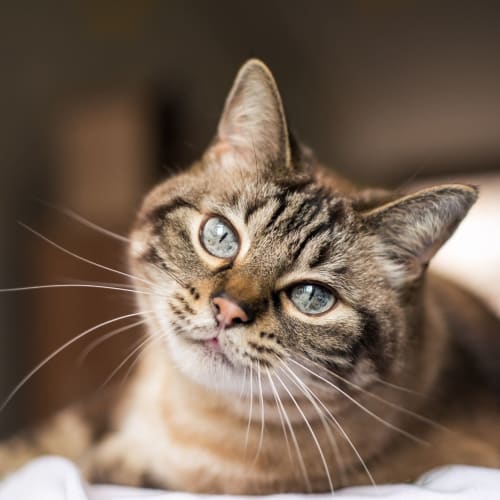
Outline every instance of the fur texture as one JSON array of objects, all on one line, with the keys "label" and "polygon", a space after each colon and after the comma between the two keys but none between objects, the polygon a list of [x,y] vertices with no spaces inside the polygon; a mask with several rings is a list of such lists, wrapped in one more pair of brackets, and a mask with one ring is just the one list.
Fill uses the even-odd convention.
[{"label": "fur texture", "polygon": [[[0,448],[0,469],[7,472],[38,453],[62,453],[78,461],[91,480],[137,485],[151,485],[195,492],[252,494],[291,491],[327,491],[346,485],[410,480],[433,466],[454,462],[498,466],[500,438],[491,439],[500,412],[495,395],[478,376],[476,366],[488,364],[489,351],[480,345],[481,339],[498,338],[499,321],[481,302],[449,282],[425,273],[430,259],[457,227],[478,195],[475,186],[445,185],[404,196],[379,190],[360,190],[323,168],[289,133],[279,93],[270,71],[260,62],[252,59],[242,67],[226,102],[216,137],[200,161],[156,187],[146,198],[131,232],[130,267],[137,288],[149,292],[139,296],[139,306],[148,320],[149,345],[127,390],[91,408],[70,409],[28,437],[17,436]],[[220,258],[207,251],[203,241],[203,225],[213,216],[225,221],[239,247],[232,258]],[[299,284],[319,285],[333,297],[334,306],[318,314],[303,313],[294,300],[293,290]],[[222,297],[244,311],[244,321],[220,323],[214,297]]]}]

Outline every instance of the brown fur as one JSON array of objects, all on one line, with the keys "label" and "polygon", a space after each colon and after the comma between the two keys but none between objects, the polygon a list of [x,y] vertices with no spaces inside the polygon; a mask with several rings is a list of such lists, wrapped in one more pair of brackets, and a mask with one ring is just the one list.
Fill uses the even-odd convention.
[{"label": "brown fur", "polygon": [[[202,159],[185,172],[160,184],[146,197],[131,234],[130,265],[137,287],[151,293],[139,296],[139,306],[148,319],[151,346],[142,355],[134,381],[111,402],[84,418],[83,410],[69,409],[29,438],[15,437],[0,448],[0,470],[7,472],[38,453],[61,453],[77,461],[91,480],[136,485],[151,485],[195,492],[253,494],[293,491],[322,491],[354,484],[376,483],[412,480],[431,467],[451,463],[500,466],[500,436],[494,434],[500,411],[496,393],[486,385],[498,375],[494,353],[500,353],[499,321],[479,300],[447,281],[425,272],[430,259],[456,228],[478,195],[474,187],[459,185],[440,186],[405,196],[380,190],[362,190],[328,172],[288,132],[279,93],[269,70],[259,61],[250,61],[243,67],[227,100],[217,135]],[[200,243],[201,226],[213,215],[227,219],[239,237],[238,254],[229,260],[213,256]],[[320,315],[305,315],[294,305],[289,291],[298,282],[319,283],[335,292],[336,306]],[[223,329],[217,326],[212,300],[216,296],[228,297],[246,311],[252,320]],[[224,355],[209,350],[204,342],[217,335]]]}]

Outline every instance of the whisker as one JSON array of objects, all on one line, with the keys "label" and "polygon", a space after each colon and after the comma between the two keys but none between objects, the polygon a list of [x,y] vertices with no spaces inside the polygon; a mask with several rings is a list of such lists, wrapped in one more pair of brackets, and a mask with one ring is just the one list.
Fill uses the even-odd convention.
[{"label": "whisker", "polygon": [[250,383],[250,392],[249,411],[247,427],[246,431],[245,444],[245,449],[247,449],[248,445],[250,430],[253,411],[253,364],[250,364],[250,375],[249,379]]},{"label": "whisker", "polygon": [[[362,387],[354,384],[354,383],[343,377],[339,374],[316,361],[298,352],[297,355],[307,362],[313,364],[318,367],[337,378],[354,387],[362,391],[366,391],[367,394],[371,394]],[[428,396],[423,393],[416,390],[412,389],[396,384],[387,381],[377,376],[373,376],[373,380],[381,384],[396,390],[406,393],[424,398]],[[389,403],[389,401],[385,400]]]},{"label": "whisker", "polygon": [[366,463],[359,452],[351,439],[338,420],[328,408],[314,392],[302,381],[303,385],[307,390],[316,400],[320,405],[339,430],[346,441],[354,453],[363,468],[369,479],[370,483],[374,486],[376,486],[374,479]]},{"label": "whisker", "polygon": [[257,361],[257,375],[259,391],[259,395],[261,418],[261,425],[259,441],[256,455],[254,459],[254,463],[256,462],[260,454],[262,447],[264,436],[265,414],[265,407],[264,403],[262,383],[261,378],[260,361]]},{"label": "whisker", "polygon": [[[161,296],[153,292],[144,291],[133,288],[129,288],[113,286],[98,285],[84,284],[71,284],[56,284],[40,285],[19,287],[7,288],[0,289],[0,293],[18,292],[25,291],[59,288],[89,288],[109,290],[116,291],[121,291],[131,293]],[[160,295],[164,297],[167,297],[167,295]]]},{"label": "whisker", "polygon": [[226,375],[227,368],[225,364],[222,364],[222,377],[221,377],[223,381],[227,380]]},{"label": "whisker", "polygon": [[387,381],[381,378],[377,377],[374,379],[381,384],[393,389],[413,395],[419,396],[422,397],[426,397],[426,395],[421,392],[396,384]]},{"label": "whisker", "polygon": [[329,485],[332,495],[334,491],[333,484],[326,459],[323,452],[318,439],[312,427],[300,406],[291,392],[285,384],[279,375],[275,371],[275,375],[287,393],[291,400],[292,400],[303,419],[309,431],[318,450],[327,478]]},{"label": "whisker", "polygon": [[248,368],[246,366],[244,369],[242,383],[239,394],[239,400],[241,401],[242,399],[246,384],[246,380]]},{"label": "whisker", "polygon": [[[437,429],[448,432],[453,432],[453,431],[429,418],[401,406],[378,395],[369,391],[361,386],[358,385],[316,362],[310,360],[304,356],[300,356],[305,360],[310,362],[321,369],[350,386],[365,394],[369,397],[378,401],[400,412],[410,416]],[[383,381],[377,377],[378,383]],[[292,363],[295,360],[291,359]],[[408,389],[407,392],[412,391]],[[399,386],[398,389],[402,389]]]},{"label": "whisker", "polygon": [[34,235],[63,252],[81,261],[101,269],[111,272],[133,279],[144,282],[154,287],[157,286],[153,283],[140,277],[129,274],[109,267],[95,262],[91,260],[81,256],[65,248],[53,241],[43,235],[22,222],[18,222],[22,227]]},{"label": "whisker", "polygon": [[163,266],[160,266],[155,264],[156,269],[160,270],[159,271],[167,276],[178,284],[182,287],[188,290],[189,286],[189,285],[176,276],[175,275],[171,269],[168,269]]},{"label": "whisker", "polygon": [[61,213],[94,230],[110,237],[126,243],[130,243],[130,239],[123,236],[114,232],[104,228],[93,222],[85,218],[72,210],[55,205],[39,199],[35,199],[39,204],[57,211]]},{"label": "whisker", "polygon": [[82,284],[110,286],[116,286],[126,288],[131,288],[140,290],[145,291],[149,291],[150,289],[149,287],[147,290],[144,288],[138,288],[133,284],[129,282],[111,282],[97,281],[81,279],[75,279],[70,283]]},{"label": "whisker", "polygon": [[65,349],[82,338],[104,326],[125,319],[154,312],[154,311],[144,311],[142,312],[138,312],[125,315],[103,322],[88,329],[74,337],[62,345],[34,367],[14,388],[8,395],[0,407],[0,412],[2,412],[8,404],[21,388],[42,368],[56,356]]},{"label": "whisker", "polygon": [[[78,279],[74,279],[66,284],[83,284],[100,286],[104,286],[126,288],[132,290],[149,294],[153,296],[164,297],[170,297],[162,293],[159,285],[154,287],[150,286],[146,286],[140,287],[135,284],[129,283],[117,282],[111,282],[95,281]],[[157,289],[161,291],[156,292]]]},{"label": "whisker", "polygon": [[360,409],[385,426],[395,431],[413,441],[419,444],[425,445],[429,445],[428,442],[406,431],[387,421],[360,403],[354,398],[339,387],[295,360],[290,357],[289,361],[297,365],[333,388],[338,392],[343,395]]},{"label": "whisker", "polygon": [[265,367],[268,380],[270,384],[271,389],[279,417],[281,426],[285,440],[290,461],[291,465],[293,463],[293,459],[287,431],[286,430],[285,423],[282,411],[278,403],[279,395],[276,390],[273,382],[271,376],[268,366]]},{"label": "whisker", "polygon": [[144,346],[144,347],[139,353],[135,359],[132,362],[128,368],[127,371],[120,384],[120,386],[123,386],[127,380],[131,373],[134,367],[138,362],[143,354],[147,351],[148,348],[155,345],[155,341],[159,341],[162,338],[166,336],[167,335],[161,335],[158,337],[151,337],[151,342]]},{"label": "whisker", "polygon": [[[344,462],[334,435],[333,435],[328,421],[325,417],[324,412],[319,407],[315,400],[308,394],[305,394],[307,398],[313,406],[318,414],[327,435],[337,463],[339,467],[339,474],[341,477],[341,483],[346,485],[345,471]],[[311,390],[307,386],[290,368],[284,361],[281,361],[282,366],[309,392]],[[290,375],[286,375],[290,378]]]},{"label": "whisker", "polygon": [[129,359],[135,355],[137,351],[144,347],[154,339],[152,337],[148,337],[142,341],[136,346],[133,349],[111,373],[101,385],[99,390],[102,390],[112,379],[127,362]]},{"label": "whisker", "polygon": [[[450,429],[429,418],[401,406],[378,395],[369,391],[360,385],[356,384],[344,377],[316,362],[305,357],[305,356],[298,354],[307,362],[309,362],[350,386],[356,389],[370,397],[394,409],[410,416],[433,427],[443,431],[452,432]],[[388,385],[403,391],[421,396],[425,396],[423,394],[384,381],[376,376],[375,380],[384,385]],[[295,361],[292,358],[291,361]]]},{"label": "whisker", "polygon": [[77,360],[77,364],[81,366],[83,362],[92,350],[93,350],[107,340],[123,332],[131,329],[139,325],[146,323],[147,319],[144,319],[125,326],[111,331],[102,336],[91,343],[86,347]]},{"label": "whisker", "polygon": [[[273,388],[273,390],[276,394],[278,399],[277,400],[282,412],[291,436],[293,441],[299,463],[299,467],[306,483],[307,489],[309,493],[312,492],[312,489],[310,481],[300,448],[292,425],[282,401],[279,395],[279,393],[272,379],[272,376],[270,376],[270,383]],[[268,367],[265,368],[268,370],[268,375],[270,375]]]}]

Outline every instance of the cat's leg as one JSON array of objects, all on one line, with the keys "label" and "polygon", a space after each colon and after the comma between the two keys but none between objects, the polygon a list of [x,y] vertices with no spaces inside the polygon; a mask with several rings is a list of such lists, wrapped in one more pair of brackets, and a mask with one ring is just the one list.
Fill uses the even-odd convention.
[{"label": "cat's leg", "polygon": [[81,469],[84,476],[90,483],[99,484],[116,484],[139,487],[168,489],[168,482],[166,477],[155,477],[149,458],[154,455],[153,449],[148,451],[144,449],[144,444],[137,441],[134,437],[122,432],[116,432],[108,436],[88,453],[82,460]]},{"label": "cat's leg", "polygon": [[74,405],[57,413],[39,425],[27,430],[23,431],[0,443],[0,478],[12,472],[31,460],[42,455],[59,455],[77,462],[110,431],[113,421],[113,415],[117,400],[114,390],[109,391],[79,404]]},{"label": "cat's leg", "polygon": [[59,455],[75,460],[93,443],[94,429],[92,424],[86,417],[85,412],[75,408],[71,408],[62,411],[39,426],[20,433],[0,444],[0,478],[14,471],[29,461],[39,456],[48,454]]}]

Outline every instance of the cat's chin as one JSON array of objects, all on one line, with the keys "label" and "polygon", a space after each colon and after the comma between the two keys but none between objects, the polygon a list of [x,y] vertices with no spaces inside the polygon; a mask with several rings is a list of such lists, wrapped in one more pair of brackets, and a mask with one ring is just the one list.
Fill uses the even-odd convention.
[{"label": "cat's chin", "polygon": [[244,382],[244,374],[248,368],[230,357],[230,353],[220,344],[216,337],[200,340],[182,337],[175,335],[168,335],[169,349],[172,360],[181,372],[192,380],[210,389],[239,393]]}]

